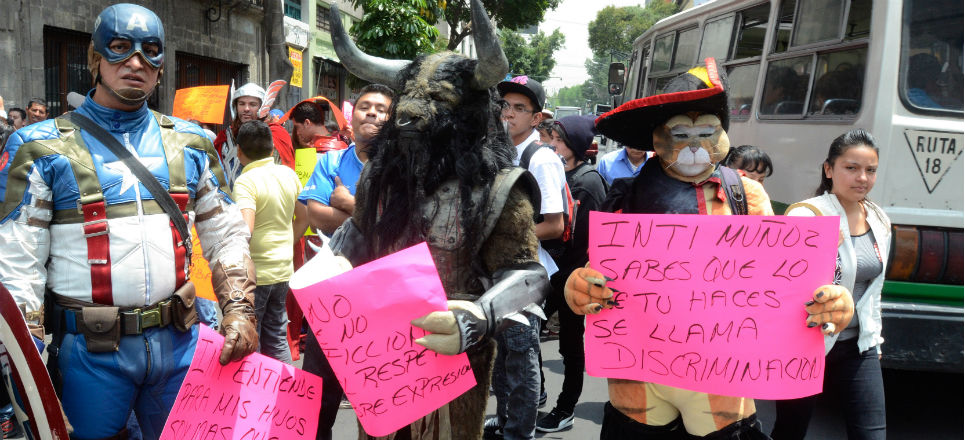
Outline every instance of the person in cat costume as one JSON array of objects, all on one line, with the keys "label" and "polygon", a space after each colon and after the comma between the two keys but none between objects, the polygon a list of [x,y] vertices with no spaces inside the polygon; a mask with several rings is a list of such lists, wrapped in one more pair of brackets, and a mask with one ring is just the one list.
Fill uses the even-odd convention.
[{"label": "person in cat costume", "polygon": [[[630,101],[596,119],[596,126],[600,133],[625,145],[655,151],[657,160],[648,160],[637,177],[615,180],[600,210],[608,212],[670,214],[728,215],[736,214],[773,215],[769,198],[760,184],[718,164],[729,151],[727,92],[714,60],[708,57],[703,66],[696,67],[673,79],[661,94]],[[605,406],[600,440],[646,438],[650,440],[668,440],[701,438],[754,440],[768,438],[761,430],[752,398],[715,395],[651,383],[621,379],[608,379],[609,401]],[[607,280],[600,272],[588,267],[574,270],[568,277],[564,292],[567,303],[576,314],[593,314],[612,306],[608,299],[614,294],[605,284]],[[845,328],[853,313],[853,303],[847,291],[839,286],[825,285],[814,291],[814,301],[807,306],[809,327],[819,326],[826,333]]]}]

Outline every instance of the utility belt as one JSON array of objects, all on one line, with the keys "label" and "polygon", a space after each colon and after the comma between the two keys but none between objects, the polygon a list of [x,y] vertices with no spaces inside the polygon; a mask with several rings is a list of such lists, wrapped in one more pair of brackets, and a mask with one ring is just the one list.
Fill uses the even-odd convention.
[{"label": "utility belt", "polygon": [[108,352],[117,351],[122,337],[142,334],[145,329],[172,326],[178,331],[185,332],[198,322],[197,312],[194,307],[195,291],[193,283],[188,281],[169,298],[145,307],[124,307],[110,306],[83,301],[47,292],[53,297],[51,315],[44,321],[59,323],[51,330],[58,339],[58,333],[84,334],[88,352]]}]

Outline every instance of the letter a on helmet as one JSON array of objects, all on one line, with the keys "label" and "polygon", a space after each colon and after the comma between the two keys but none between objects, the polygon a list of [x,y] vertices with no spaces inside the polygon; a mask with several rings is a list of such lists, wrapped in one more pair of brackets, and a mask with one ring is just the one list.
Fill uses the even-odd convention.
[{"label": "letter a on helmet", "polygon": [[[135,54],[139,54],[147,63],[156,68],[160,68],[163,63],[164,55],[164,31],[160,19],[150,10],[138,5],[122,3],[110,6],[103,10],[96,19],[92,39],[94,50],[112,64],[123,62]],[[122,53],[115,52],[110,49],[110,43],[116,39],[126,40],[131,43],[130,49]],[[157,54],[150,55],[141,47],[146,43],[155,44],[158,48]]]}]

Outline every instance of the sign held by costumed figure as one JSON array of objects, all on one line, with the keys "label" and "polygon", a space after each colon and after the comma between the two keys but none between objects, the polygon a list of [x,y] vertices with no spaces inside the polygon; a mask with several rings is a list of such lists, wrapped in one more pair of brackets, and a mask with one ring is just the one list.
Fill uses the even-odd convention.
[{"label": "sign held by costumed figure", "polygon": [[198,343],[190,366],[163,430],[160,440],[175,440],[195,438],[254,439],[315,439],[323,385],[321,378],[266,356],[256,353],[224,366],[219,363],[224,337],[203,324],[199,328]]},{"label": "sign held by costumed figure", "polygon": [[832,283],[838,239],[838,217],[787,217],[620,214],[592,212],[590,216],[589,266],[614,280],[606,284],[614,290],[615,307],[587,317],[585,341],[588,373],[594,376],[638,380],[715,394],[768,399],[785,399],[812,395],[821,391],[824,365],[824,341],[821,332],[806,327],[804,305],[819,286]]},{"label": "sign held by costumed figure", "polygon": [[383,436],[392,433],[446,404],[477,384],[465,352],[455,356],[441,355],[416,343],[426,332],[411,325],[410,321],[434,311],[447,310],[446,296],[427,245],[422,243],[337,275],[333,274],[332,252],[321,253],[297,271],[290,284],[293,292],[337,377],[353,407],[365,432],[373,436]]}]

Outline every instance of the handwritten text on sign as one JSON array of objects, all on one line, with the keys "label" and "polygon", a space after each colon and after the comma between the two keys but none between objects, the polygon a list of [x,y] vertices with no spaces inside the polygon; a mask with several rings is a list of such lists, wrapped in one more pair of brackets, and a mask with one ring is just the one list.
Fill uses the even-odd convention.
[{"label": "handwritten text on sign", "polygon": [[616,281],[607,284],[620,291],[614,295],[620,306],[587,317],[586,343],[587,371],[594,376],[640,380],[716,394],[771,399],[801,397],[821,392],[824,363],[823,335],[816,329],[807,329],[804,305],[818,286],[832,282],[838,234],[838,217],[792,217],[615,214],[592,212],[590,216],[590,266]]},{"label": "handwritten text on sign", "polygon": [[353,406],[365,432],[373,436],[382,436],[392,433],[449,402],[474,386],[476,382],[466,355],[448,356],[438,354],[414,343],[426,333],[409,322],[432,311],[446,310],[446,297],[427,246],[422,243],[302,289],[293,284],[293,292],[335,373]]},{"label": "handwritten text on sign", "polygon": [[193,359],[162,433],[161,440],[208,439],[240,440],[245,439],[273,440],[314,439],[316,435],[323,380],[313,375],[257,353],[223,367],[218,361],[224,341],[223,337],[206,326],[200,324],[198,342]]}]

